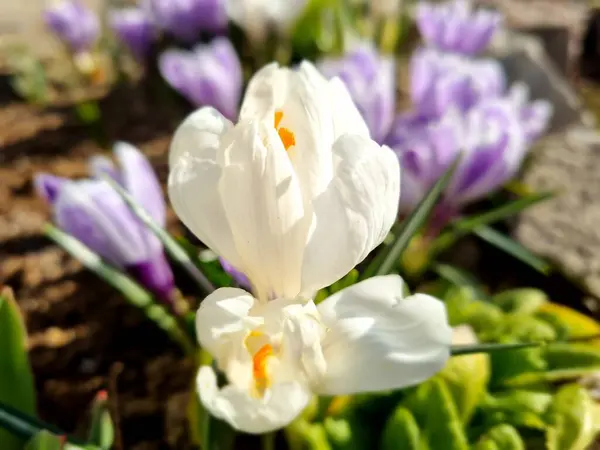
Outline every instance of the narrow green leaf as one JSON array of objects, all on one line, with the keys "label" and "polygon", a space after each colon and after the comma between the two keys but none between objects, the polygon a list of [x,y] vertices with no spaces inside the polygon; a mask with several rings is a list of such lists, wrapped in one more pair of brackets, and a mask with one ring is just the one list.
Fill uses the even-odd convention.
[{"label": "narrow green leaf", "polygon": [[434,243],[434,248],[437,253],[446,249],[461,237],[472,232],[480,227],[489,225],[514,215],[538,203],[552,198],[555,194],[548,192],[540,193],[530,194],[513,201],[506,203],[499,207],[485,212],[459,219],[451,223],[446,231],[444,231]]},{"label": "narrow green leaf", "polygon": [[82,263],[87,268],[123,294],[126,299],[133,305],[143,310],[148,318],[153,321],[162,329],[189,354],[195,354],[195,345],[181,329],[172,315],[161,305],[156,304],[152,296],[132,279],[113,267],[103,262],[101,258],[78,240],[50,224],[46,224],[44,228],[44,234]]},{"label": "narrow green leaf", "polygon": [[[19,309],[9,288],[5,288],[0,294],[0,401],[28,415],[35,415],[35,388],[32,371],[29,361],[26,343],[27,335],[25,326]],[[0,430],[0,440],[3,444],[2,450],[20,450],[23,445],[23,440],[5,430]]]},{"label": "narrow green leaf", "polygon": [[531,342],[527,343],[485,343],[469,345],[456,345],[451,347],[451,356],[456,356],[477,353],[491,353],[495,352],[516,350],[528,348],[532,348],[544,346],[548,344],[547,342]]},{"label": "narrow green leaf", "polygon": [[[65,439],[66,434],[61,431],[57,428],[51,425],[45,423],[32,416],[25,414],[6,404],[0,402],[0,428],[7,430],[16,435],[26,440],[30,440],[44,430],[49,431],[55,435],[61,436]],[[71,437],[67,437],[69,446],[65,445],[65,448],[69,448],[77,449],[81,446],[85,446],[85,444]],[[4,447],[0,447],[4,450]]]},{"label": "narrow green leaf", "polygon": [[120,195],[127,204],[131,210],[157,237],[163,244],[167,252],[177,263],[181,265],[196,282],[206,296],[215,290],[215,288],[194,263],[184,248],[165,230],[155,222],[152,218],[133,198],[130,194],[126,191],[114,180],[108,176],[103,176],[104,180]]},{"label": "narrow green leaf", "polygon": [[92,404],[92,408],[90,429],[88,437],[88,442],[101,448],[108,450],[112,448],[115,436],[114,426],[110,414],[107,401],[107,395],[106,391],[100,391],[96,396]]},{"label": "narrow green leaf", "polygon": [[[368,278],[373,275],[383,275],[391,273],[398,262],[402,253],[412,238],[425,222],[430,215],[455,171],[460,160],[460,156],[445,172],[421,201],[410,215],[401,224],[397,234],[395,240],[387,252],[384,259],[378,267],[371,267],[372,263],[368,266],[363,274],[363,279]],[[373,262],[378,263],[378,258],[376,257]]]},{"label": "narrow green leaf", "polygon": [[490,425],[507,424],[521,428],[528,428],[538,430],[545,430],[546,426],[545,415],[548,408],[552,400],[552,393],[529,390],[511,389],[492,394],[488,394],[479,405],[482,416]]},{"label": "narrow green leaf", "polygon": [[552,267],[547,262],[533,254],[527,249],[511,238],[502,234],[490,227],[484,226],[473,230],[473,233],[481,239],[495,246],[510,255],[520,260],[542,274],[546,275],[550,273]]}]

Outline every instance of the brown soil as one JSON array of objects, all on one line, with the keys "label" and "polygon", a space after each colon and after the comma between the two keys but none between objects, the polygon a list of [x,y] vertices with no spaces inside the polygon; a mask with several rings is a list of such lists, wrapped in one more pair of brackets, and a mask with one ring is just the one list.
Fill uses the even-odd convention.
[{"label": "brown soil", "polygon": [[[117,91],[102,102],[104,128],[91,130],[81,124],[68,108],[42,111],[11,98],[6,89],[0,88],[0,283],[12,287],[24,315],[29,333],[30,355],[38,391],[38,407],[41,418],[68,432],[82,432],[90,402],[99,390],[107,389],[118,428],[117,448],[136,450],[190,448],[185,415],[189,389],[193,381],[193,367],[163,333],[118,294],[41,235],[41,225],[50,218],[48,208],[34,195],[31,180],[34,173],[44,171],[70,177],[86,176],[86,159],[93,154],[107,151],[91,140],[90,135],[102,136],[105,141],[124,140],[137,145],[147,154],[164,182],[167,170],[166,155],[169,140],[178,116],[154,106],[156,102],[145,92]],[[169,231],[182,232],[172,212],[169,217]]]}]

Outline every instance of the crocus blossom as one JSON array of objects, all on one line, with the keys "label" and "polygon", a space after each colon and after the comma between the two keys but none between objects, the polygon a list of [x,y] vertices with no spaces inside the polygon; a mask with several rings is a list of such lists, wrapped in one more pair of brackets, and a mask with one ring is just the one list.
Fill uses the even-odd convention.
[{"label": "crocus blossom", "polygon": [[267,35],[269,30],[274,30],[280,33],[286,31],[304,9],[308,0],[226,0],[227,13],[232,22],[236,24],[245,31],[250,40],[255,43],[263,43]]},{"label": "crocus blossom", "polygon": [[489,59],[473,60],[460,55],[445,53],[429,48],[419,48],[412,54],[410,68],[410,95],[415,109],[423,116],[433,118],[439,117],[450,108],[455,107],[465,111],[484,98],[492,98],[504,94],[506,87],[505,73],[497,61]]},{"label": "crocus blossom", "polygon": [[91,171],[95,178],[75,181],[46,174],[38,174],[34,181],[37,191],[52,207],[56,224],[62,229],[75,237],[110,263],[131,273],[141,283],[164,301],[170,301],[174,290],[173,275],[165,257],[161,243],[150,230],[146,228],[130,210],[118,193],[105,181],[98,177],[102,174],[109,175],[122,185],[159,225],[165,226],[166,208],[159,183],[147,159],[134,147],[125,143],[117,143],[115,147],[115,153],[120,165],[119,169],[114,166],[111,160],[103,157],[97,157],[91,160]]},{"label": "crocus blossom", "polygon": [[[468,203],[482,198],[500,187],[517,173],[532,141],[532,136],[538,136],[545,128],[552,112],[548,102],[538,101],[524,106],[522,94],[514,92],[507,96],[483,100],[465,113],[455,109],[449,111],[439,120],[429,122],[413,114],[406,114],[399,117],[387,142],[398,154],[403,168],[401,208],[404,212],[413,209],[427,192],[462,152],[462,159],[450,183],[443,194],[442,207],[455,212]],[[518,86],[516,91],[521,91],[522,87]]]},{"label": "crocus blossom", "polygon": [[389,131],[394,118],[396,93],[395,88],[395,63],[392,57],[380,55],[372,45],[366,45],[362,44],[348,53],[344,57],[324,59],[318,64],[320,70],[327,78],[339,77],[345,84],[361,114],[368,126],[371,133],[371,137],[378,142],[382,142]]},{"label": "crocus blossom", "polygon": [[439,4],[424,2],[418,2],[416,16],[416,23],[422,37],[427,44],[443,51],[454,52],[469,55],[474,55],[480,53],[488,46],[494,33],[500,25],[502,16],[499,12],[482,9],[473,10],[471,0],[453,0]]},{"label": "crocus blossom", "polygon": [[227,26],[227,17],[225,5],[225,0],[145,0],[140,4],[158,27],[173,36],[185,42],[192,43],[196,41],[201,32],[219,33],[225,30]]},{"label": "crocus blossom", "polygon": [[170,85],[196,106],[212,106],[229,119],[234,120],[237,116],[243,83],[241,63],[234,48],[227,38],[220,37],[207,44],[200,44],[190,51],[174,49],[165,51],[159,58],[159,68],[162,76]]},{"label": "crocus blossom", "polygon": [[225,260],[223,258],[219,258],[219,261],[224,271],[232,277],[234,282],[239,286],[245,289],[251,289],[251,284],[246,275],[235,268]]},{"label": "crocus blossom", "polygon": [[99,37],[100,29],[100,23],[96,14],[79,0],[61,0],[53,4],[44,10],[44,20],[47,26],[75,53],[83,52],[90,49]]},{"label": "crocus blossom", "polygon": [[149,52],[156,37],[156,32],[155,27],[151,19],[143,9],[133,7],[110,11],[109,22],[111,27],[115,33],[136,58],[143,59]]},{"label": "crocus blossom", "polygon": [[235,288],[220,288],[203,301],[196,317],[199,343],[212,354],[229,382],[219,389],[214,369],[206,365],[198,372],[197,387],[201,401],[212,414],[244,432],[261,433],[285,426],[300,413],[314,393],[330,395],[398,388],[420,382],[437,372],[448,358],[451,333],[443,304],[433,297],[418,295],[403,299],[403,281],[397,276],[373,278],[339,292],[317,306],[311,300],[316,291],[340,279],[385,238],[397,216],[400,176],[398,160],[390,149],[373,141],[343,82],[337,78],[327,81],[311,63],[303,62],[296,71],[270,64],[256,73],[250,81],[237,124],[232,124],[212,108],[202,108],[188,117],[176,132],[170,149],[169,195],[177,215],[196,236],[234,268],[247,276],[253,293]]},{"label": "crocus blossom", "polygon": [[219,289],[203,301],[196,317],[197,333],[201,346],[213,354],[219,367],[227,376],[229,384],[219,390],[215,373],[210,366],[202,366],[197,377],[197,388],[203,404],[212,414],[244,432],[259,433],[268,432],[288,424],[305,408],[313,395],[339,395],[395,389],[418,384],[440,370],[448,359],[452,332],[447,322],[445,307],[440,300],[419,293],[403,299],[403,282],[399,276],[390,275],[369,279],[338,292],[316,306],[312,301],[279,299],[264,303],[241,289],[227,288]]}]

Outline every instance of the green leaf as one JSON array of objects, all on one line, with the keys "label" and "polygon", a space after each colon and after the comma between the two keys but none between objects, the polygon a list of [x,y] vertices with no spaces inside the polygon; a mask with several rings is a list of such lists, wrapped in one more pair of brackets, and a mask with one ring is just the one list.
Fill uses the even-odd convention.
[{"label": "green leaf", "polygon": [[533,254],[527,249],[511,238],[502,234],[490,227],[483,226],[474,230],[473,232],[476,236],[528,265],[537,271],[545,275],[549,274],[551,270],[551,266],[547,262]]},{"label": "green leaf", "polygon": [[[19,309],[9,288],[5,288],[0,294],[0,402],[10,406],[28,415],[35,415],[35,387],[31,367],[29,362],[26,342],[27,336],[26,328]],[[0,440],[3,444],[2,450],[20,450],[23,445],[23,440],[5,430],[0,429]]]},{"label": "green leaf", "polygon": [[64,441],[64,437],[58,436],[46,430],[43,430],[38,433],[30,440],[27,443],[24,450],[63,450]]},{"label": "green leaf", "polygon": [[507,424],[502,424],[491,429],[479,440],[475,446],[475,450],[525,450],[525,444],[518,431],[513,427]]},{"label": "green leaf", "polygon": [[499,207],[474,215],[459,219],[450,224],[449,230],[443,232],[435,242],[434,247],[437,252],[445,250],[449,247],[461,237],[483,227],[515,215],[524,210],[536,204],[554,197],[553,193],[545,192],[547,193],[540,193],[530,194],[513,201],[506,203]]},{"label": "green leaf", "polygon": [[96,396],[92,405],[91,423],[88,438],[88,442],[101,448],[107,450],[111,449],[114,441],[115,433],[113,422],[111,418],[108,406],[106,391],[100,391]]},{"label": "green leaf", "polygon": [[123,199],[127,204],[133,213],[149,228],[163,244],[166,251],[176,262],[182,266],[202,290],[205,295],[211,294],[215,289],[209,281],[193,262],[184,248],[160,226],[154,220],[135,200],[125,189],[109,176],[102,177]]},{"label": "green leaf", "polygon": [[[489,356],[486,354],[470,354],[451,358],[439,375],[446,383],[456,405],[460,418],[464,424],[468,423],[477,405],[485,394],[487,385],[490,377],[490,367]],[[461,344],[476,343],[476,338],[471,328],[467,326],[454,327],[453,338],[453,344]]]},{"label": "green leaf", "polygon": [[[512,382],[525,374],[532,372],[537,373],[544,371],[547,367],[547,363],[543,357],[542,348],[527,348],[511,352],[497,352],[491,355],[492,375],[490,382],[492,387],[499,387]],[[522,384],[526,385],[528,383],[520,383]]]},{"label": "green leaf", "polygon": [[423,441],[429,448],[437,450],[468,450],[469,446],[466,434],[460,419],[458,412],[446,383],[441,378],[434,378],[429,383],[429,391],[427,396],[426,417],[424,424],[421,427],[422,431]]},{"label": "green leaf", "polygon": [[387,421],[382,435],[379,450],[419,450],[420,441],[421,439],[420,430],[415,418],[409,410],[403,407],[398,407]]},{"label": "green leaf", "polygon": [[383,261],[379,264],[379,259],[376,257],[363,273],[363,279],[368,278],[374,275],[385,275],[391,273],[398,262],[402,253],[413,237],[425,222],[429,216],[452,177],[461,158],[459,157],[454,162],[446,171],[424,197],[411,214],[401,223],[393,243],[390,248],[384,247],[384,251],[386,251]]},{"label": "green leaf", "polygon": [[451,356],[457,356],[478,353],[514,352],[533,347],[539,347],[547,344],[543,342],[531,342],[529,343],[486,343],[467,345],[453,345],[451,348]]},{"label": "green leaf", "polygon": [[547,420],[551,426],[547,432],[547,450],[586,450],[593,441],[597,433],[597,426],[594,422],[594,402],[584,388],[577,384],[571,384],[562,387],[555,396],[547,413]]},{"label": "green leaf", "polygon": [[482,415],[485,417],[486,423],[494,424],[509,424],[513,426],[527,428],[543,430],[546,428],[545,415],[548,408],[552,400],[552,394],[546,392],[542,392],[525,390],[511,390],[491,395],[487,395],[480,405]]},{"label": "green leaf", "polygon": [[535,312],[543,305],[549,302],[547,295],[542,290],[531,288],[518,288],[504,291],[492,297],[492,302],[500,307],[504,311],[510,313],[516,313],[531,314]]},{"label": "green leaf", "polygon": [[523,370],[504,380],[504,385],[519,386],[544,382],[553,382],[577,378],[587,374],[597,372],[600,368],[600,348],[588,344],[554,343],[540,350],[539,356],[544,362],[544,367],[537,370]]},{"label": "green leaf", "polygon": [[319,423],[309,423],[302,419],[297,419],[285,428],[285,433],[290,450],[334,450],[328,440],[326,431],[323,424]]},{"label": "green leaf", "polygon": [[195,345],[181,329],[172,315],[161,305],[156,304],[151,294],[150,294],[132,279],[115,268],[107,264],[96,254],[78,240],[50,224],[46,224],[44,228],[45,235],[82,263],[84,267],[93,272],[113,287],[121,292],[130,303],[144,311],[147,317],[168,334],[173,341],[179,344],[186,353],[195,354]]}]

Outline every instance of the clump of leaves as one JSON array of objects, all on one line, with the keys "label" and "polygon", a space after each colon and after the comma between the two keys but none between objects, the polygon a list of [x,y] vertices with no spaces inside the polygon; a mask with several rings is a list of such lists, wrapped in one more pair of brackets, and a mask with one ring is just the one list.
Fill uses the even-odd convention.
[{"label": "clump of leaves", "polygon": [[299,419],[305,425],[321,431],[319,443],[297,448],[344,450],[366,450],[376,448],[383,450],[410,449],[463,450],[523,450],[527,448],[544,448],[548,450],[583,450],[589,447],[600,431],[600,407],[579,380],[587,374],[600,371],[600,346],[597,341],[571,342],[580,337],[600,334],[600,325],[593,320],[569,308],[551,303],[543,292],[533,289],[517,289],[482,298],[482,291],[478,286],[452,285],[444,280],[428,286],[427,290],[443,299],[446,303],[451,324],[455,329],[455,344],[492,343],[509,343],[545,341],[547,345],[510,351],[470,354],[453,357],[442,371],[432,379],[414,388],[398,392],[345,398],[343,403],[334,398],[330,405],[341,403],[342,407],[329,408],[324,415]]}]

